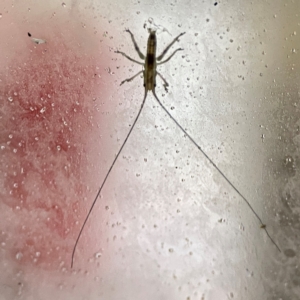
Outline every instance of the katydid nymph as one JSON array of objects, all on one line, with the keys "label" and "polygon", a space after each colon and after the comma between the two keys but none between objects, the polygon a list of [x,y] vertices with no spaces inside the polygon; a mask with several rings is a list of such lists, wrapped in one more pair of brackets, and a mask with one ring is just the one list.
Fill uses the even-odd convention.
[{"label": "katydid nymph", "polygon": [[127,28],[126,32],[130,34],[134,47],[140,58],[143,62],[138,61],[130,57],[123,52],[119,51],[115,51],[115,53],[120,54],[133,62],[143,66],[143,70],[142,70],[133,76],[121,82],[121,85],[126,82],[130,82],[141,74],[143,74],[144,82],[144,97],[140,108],[125,139],[115,157],[96,195],[79,233],[74,246],[72,256],[71,267],[73,266],[74,260],[74,256],[77,245],[83,230],[99,196],[118,158],[129,138],[139,118],[144,106],[147,96],[148,91],[151,91],[159,105],[169,117],[191,142],[199,150],[215,169],[243,200],[254,214],[260,223],[260,227],[264,230],[271,241],[281,253],[281,250],[272,238],[266,228],[266,226],[262,221],[261,217],[257,214],[249,202],[233,184],[206,153],[169,112],[159,99],[155,92],[156,82],[156,77],[157,75],[162,79],[165,90],[167,91],[168,83],[164,78],[157,70],[157,66],[158,66],[167,62],[179,51],[184,50],[181,48],[176,49],[169,57],[164,60],[163,59],[168,51],[179,38],[185,34],[185,32],[181,33],[172,40],[170,44],[166,47],[160,55],[156,57],[156,45],[157,47],[156,31],[151,29],[149,30],[149,34],[147,46],[147,52],[145,56],[140,50],[131,31]]}]

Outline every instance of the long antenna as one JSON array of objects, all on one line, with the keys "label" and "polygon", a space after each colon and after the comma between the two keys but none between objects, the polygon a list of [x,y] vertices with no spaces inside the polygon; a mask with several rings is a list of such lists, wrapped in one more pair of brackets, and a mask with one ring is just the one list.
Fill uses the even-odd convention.
[{"label": "long antenna", "polygon": [[228,178],[219,168],[212,160],[204,151],[195,141],[183,128],[170,113],[164,106],[159,99],[153,89],[152,91],[154,96],[161,107],[178,127],[201,152],[212,165],[225,180],[235,191],[244,201],[248,206],[250,209],[254,214],[259,221],[261,225],[261,228],[265,230],[266,233],[269,238],[279,251],[280,253],[281,251],[279,247],[275,242],[271,236],[266,228],[266,226],[262,221],[260,217],[255,211],[249,202],[233,184]]},{"label": "long antenna", "polygon": [[123,143],[108,171],[96,195],[88,213],[86,217],[78,235],[73,249],[71,261],[71,268],[73,267],[74,259],[75,252],[80,238],[84,228],[90,216],[92,211],[105,183],[115,164],[128,139],[138,120],[144,106],[147,95],[147,91],[145,88],[145,93],[143,101],[136,117]]}]

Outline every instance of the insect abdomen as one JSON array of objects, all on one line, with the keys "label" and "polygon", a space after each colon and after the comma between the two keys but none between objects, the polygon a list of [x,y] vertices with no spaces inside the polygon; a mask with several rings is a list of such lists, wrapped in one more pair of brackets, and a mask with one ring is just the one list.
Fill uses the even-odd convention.
[{"label": "insect abdomen", "polygon": [[156,79],[155,81],[156,75],[156,35],[155,31],[152,31],[149,36],[147,46],[147,53],[145,62],[144,81],[144,85],[146,90],[153,90],[156,84]]}]

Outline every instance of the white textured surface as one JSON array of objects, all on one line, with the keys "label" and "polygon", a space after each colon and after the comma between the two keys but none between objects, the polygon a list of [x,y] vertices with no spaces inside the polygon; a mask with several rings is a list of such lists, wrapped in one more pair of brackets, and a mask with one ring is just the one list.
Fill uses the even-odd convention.
[{"label": "white textured surface", "polygon": [[[16,287],[17,272],[4,280],[1,274],[0,295],[5,295],[3,299],[177,299],[221,300],[226,299],[298,299],[300,278],[298,269],[299,189],[299,65],[300,37],[299,19],[300,3],[290,1],[283,5],[283,1],[220,1],[215,7],[213,1],[156,1],[119,1],[100,4],[96,1],[64,2],[75,9],[91,10],[95,16],[107,25],[98,32],[119,32],[107,44],[137,59],[129,35],[123,31],[127,27],[134,33],[141,50],[145,52],[147,33],[142,24],[150,17],[166,28],[173,36],[163,33],[158,36],[158,53],[174,37],[181,32],[187,32],[175,46],[185,48],[159,69],[170,85],[169,94],[165,93],[158,78],[157,94],[174,116],[199,144],[249,201],[268,227],[270,233],[283,252],[279,253],[267,237],[254,215],[241,199],[179,130],[155,102],[154,96],[149,94],[143,113],[108,181],[102,195],[103,204],[97,206],[88,226],[93,234],[106,231],[107,241],[98,248],[102,256],[95,260],[95,251],[86,249],[84,255],[88,255],[77,271],[53,274],[40,274],[39,269],[23,275],[25,288]],[[143,98],[143,87],[141,78],[120,87],[118,83],[139,71],[140,67],[117,55],[110,69],[116,74],[110,78],[115,82],[115,90],[110,91],[110,101],[115,103],[116,110],[109,114],[117,119],[107,136],[120,140],[110,152],[116,153],[137,111]],[[106,203],[110,208],[106,221],[97,219],[97,211],[104,209]],[[1,264],[3,268],[10,265],[8,261]],[[107,165],[111,158],[102,158]],[[114,198],[104,198],[108,194]]]}]

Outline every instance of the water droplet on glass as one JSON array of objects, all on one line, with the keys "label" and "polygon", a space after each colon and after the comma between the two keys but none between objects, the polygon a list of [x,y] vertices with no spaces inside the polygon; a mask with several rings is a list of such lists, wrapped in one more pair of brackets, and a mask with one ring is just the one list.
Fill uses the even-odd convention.
[{"label": "water droplet on glass", "polygon": [[21,260],[23,256],[24,255],[20,252],[19,251],[16,255],[16,259],[19,260]]}]

